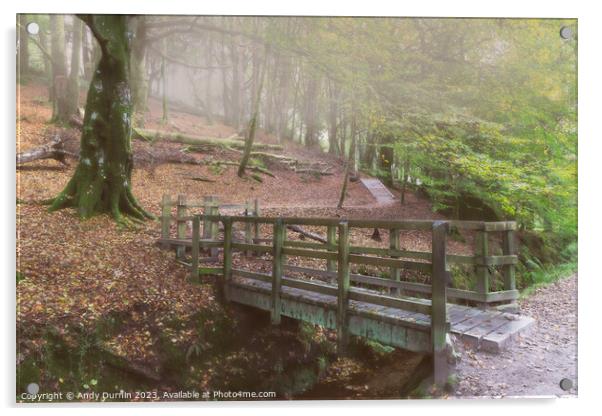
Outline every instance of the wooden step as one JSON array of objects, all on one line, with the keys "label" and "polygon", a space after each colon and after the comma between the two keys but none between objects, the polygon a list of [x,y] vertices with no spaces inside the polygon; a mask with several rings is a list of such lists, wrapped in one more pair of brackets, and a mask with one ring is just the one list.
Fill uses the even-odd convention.
[{"label": "wooden step", "polygon": [[371,178],[361,178],[360,180],[377,201],[379,203],[390,203],[395,202],[396,198],[384,185],[379,179]]}]

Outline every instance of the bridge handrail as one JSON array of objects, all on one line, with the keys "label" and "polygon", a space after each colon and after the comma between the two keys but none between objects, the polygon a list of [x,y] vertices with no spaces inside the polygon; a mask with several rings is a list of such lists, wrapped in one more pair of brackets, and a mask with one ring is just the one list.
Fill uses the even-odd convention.
[{"label": "bridge handrail", "polygon": [[[450,230],[469,230],[474,232],[476,249],[474,255],[447,254],[446,260],[448,265],[473,265],[476,271],[475,290],[448,288],[450,298],[475,302],[482,304],[515,302],[518,297],[515,281],[515,270],[518,259],[516,253],[515,238],[516,222],[512,221],[487,222],[483,221],[446,221]],[[395,220],[347,219],[348,228],[375,228],[388,229],[391,239],[389,248],[354,246],[349,246],[349,254],[353,260],[390,268],[392,280],[396,282],[393,289],[419,293],[429,293],[429,285],[400,282],[399,272],[408,258],[430,262],[433,253],[424,251],[401,250],[399,246],[399,230],[430,230],[437,220]],[[227,217],[233,222],[244,224],[245,243],[234,243],[234,248],[248,252],[266,252],[266,245],[260,243],[272,243],[271,239],[259,238],[259,227],[263,225],[274,225],[278,218],[260,215],[259,202],[240,204],[219,204],[216,197],[204,197],[205,208],[201,217],[204,231],[199,245],[206,248],[212,245],[205,240],[213,240],[219,243],[217,225]],[[296,251],[300,255],[315,255],[327,259],[327,272],[333,272],[336,268],[336,230],[341,219],[337,218],[303,217],[280,217],[285,226],[302,225],[327,227],[328,242],[324,243],[290,240],[284,239],[284,250],[293,253],[291,249],[325,250],[334,254],[315,253],[307,251]],[[185,196],[178,196],[177,216],[171,216],[170,196],[164,196],[162,208],[162,243],[167,244],[183,245],[186,232],[186,224],[192,221],[195,215],[187,215],[186,207],[194,204],[187,203]],[[223,205],[245,207],[245,215],[224,216],[218,214],[218,207]],[[502,233],[502,253],[492,254],[489,247],[490,233]],[[500,267],[503,279],[503,288],[492,291],[493,269],[496,265]],[[169,238],[169,230],[171,222],[175,222],[178,232],[179,243]],[[213,245],[211,257],[217,259],[217,247]],[[177,257],[182,258],[184,251],[179,247]],[[321,270],[314,270],[314,274],[319,274]],[[410,262],[406,266],[412,266],[414,262]],[[425,268],[420,264],[415,268]]]}]

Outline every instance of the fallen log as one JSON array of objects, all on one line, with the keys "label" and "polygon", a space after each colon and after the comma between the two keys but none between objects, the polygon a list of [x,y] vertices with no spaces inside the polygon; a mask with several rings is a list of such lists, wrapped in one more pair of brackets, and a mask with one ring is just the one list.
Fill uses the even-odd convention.
[{"label": "fallen log", "polygon": [[287,225],[286,228],[313,240],[326,244],[327,244],[327,239],[317,234],[309,232],[305,230],[301,227],[297,225]]},{"label": "fallen log", "polygon": [[294,169],[295,172],[298,173],[313,174],[311,175],[326,176],[333,175],[333,172],[329,172],[329,169],[324,170],[308,169]]},{"label": "fallen log", "polygon": [[[246,169],[252,170],[269,176],[273,178],[277,178],[276,177],[272,172],[267,169],[257,166],[247,166]],[[209,162],[203,162],[210,165],[217,165],[236,166],[240,165],[237,162],[221,160],[213,160]]]},{"label": "fallen log", "polygon": [[64,141],[56,134],[51,141],[41,146],[25,152],[19,153],[16,156],[16,161],[17,165],[27,163],[38,160],[47,159],[52,159],[56,160],[64,165],[68,165],[65,157],[69,157],[77,159],[77,155],[67,151],[64,148]]},{"label": "fallen log", "polygon": [[[175,132],[168,132],[157,130],[135,128],[133,131],[132,137],[153,142],[158,140],[189,145],[187,151],[196,151],[198,146],[201,152],[205,146],[239,149],[244,149],[244,142],[236,139],[228,138],[201,137]],[[274,150],[281,150],[284,148],[280,145],[260,143],[253,144],[253,149]]]}]

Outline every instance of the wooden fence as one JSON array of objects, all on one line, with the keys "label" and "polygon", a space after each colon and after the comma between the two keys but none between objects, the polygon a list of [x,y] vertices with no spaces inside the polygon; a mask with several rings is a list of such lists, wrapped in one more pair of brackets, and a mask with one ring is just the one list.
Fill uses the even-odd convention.
[{"label": "wooden fence", "polygon": [[[188,201],[184,195],[177,196],[176,217],[172,216],[172,198],[165,194],[162,205],[162,240],[164,244],[175,245],[178,258],[183,259],[188,246],[192,249],[192,274],[197,276],[199,263],[218,260],[218,248],[224,248],[227,240],[225,217],[220,215],[219,209],[230,209],[243,210],[244,216],[230,216],[231,221],[240,223],[244,231],[244,242],[232,242],[231,249],[242,250],[248,255],[269,252],[275,237],[261,238],[259,231],[261,224],[274,224],[277,218],[261,217],[258,199],[244,204],[219,204],[216,197],[206,196],[202,202]],[[497,303],[512,303],[518,298],[515,282],[515,269],[517,261],[515,238],[516,223],[512,221],[498,222],[468,221],[447,221],[449,229],[470,230],[475,233],[475,253],[471,256],[446,253],[446,265],[468,265],[473,267],[475,291],[448,287],[447,292],[448,301],[471,301],[481,306]],[[394,294],[410,294],[429,296],[432,292],[432,284],[403,281],[400,272],[405,269],[421,271],[428,274],[433,252],[400,250],[400,231],[405,230],[431,231],[436,221],[429,220],[399,221],[377,220],[347,220],[348,228],[371,228],[388,229],[390,238],[389,248],[347,245],[351,263],[388,268],[390,279],[350,272],[351,283],[387,288]],[[337,237],[339,220],[326,218],[286,218],[286,225],[325,227],[326,243],[292,240],[286,238],[286,232],[283,240],[284,254],[295,255],[326,260],[326,270],[282,264],[283,270],[325,278],[337,278],[339,243]],[[194,221],[189,210],[203,207],[203,215],[198,217],[203,229],[192,225],[192,238],[187,236],[187,223]],[[503,289],[491,291],[491,283],[495,267],[499,269],[503,279]],[[501,234],[501,255],[491,254],[490,242],[493,234]],[[172,221],[176,221],[177,239],[169,238]],[[203,259],[197,256],[201,248],[209,250],[210,256]],[[223,224],[224,238],[219,240],[218,225]]]}]

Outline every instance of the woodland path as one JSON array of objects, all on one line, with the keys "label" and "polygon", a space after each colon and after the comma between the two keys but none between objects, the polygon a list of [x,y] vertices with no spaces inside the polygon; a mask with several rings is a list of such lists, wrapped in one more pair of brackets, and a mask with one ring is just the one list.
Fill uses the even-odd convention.
[{"label": "woodland path", "polygon": [[[564,396],[577,394],[577,274],[538,289],[532,294],[520,302],[521,313],[535,318],[536,322],[531,328],[527,335],[519,339],[500,354],[493,354],[482,351],[474,351],[461,345],[457,345],[462,357],[456,368],[459,381],[455,393],[458,397],[492,396],[497,397],[520,396]],[[573,388],[568,391],[561,390],[559,383],[564,377],[573,381]]]}]

